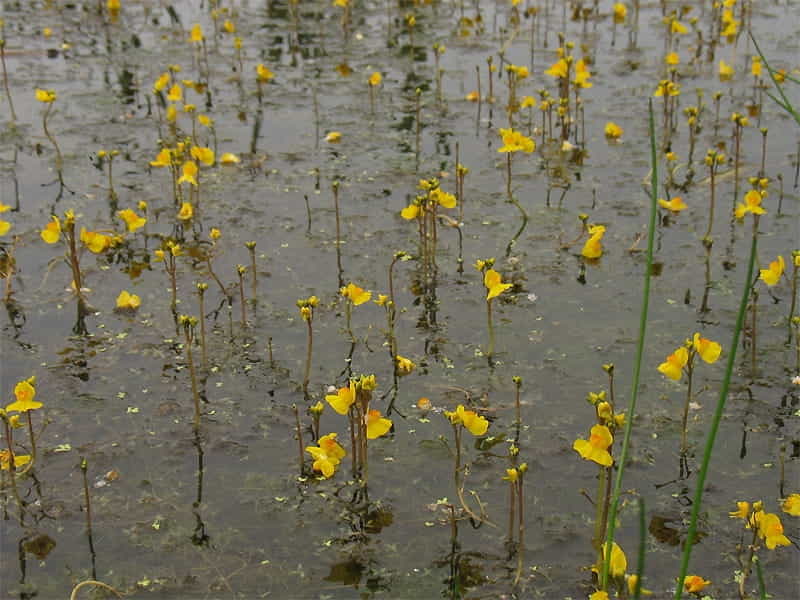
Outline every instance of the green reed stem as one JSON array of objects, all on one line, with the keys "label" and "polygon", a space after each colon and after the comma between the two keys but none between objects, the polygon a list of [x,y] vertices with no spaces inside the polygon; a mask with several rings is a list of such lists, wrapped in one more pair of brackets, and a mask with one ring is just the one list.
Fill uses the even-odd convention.
[{"label": "green reed stem", "polygon": [[648,228],[648,241],[645,273],[639,324],[639,330],[630,399],[626,416],[624,434],[607,522],[605,559],[602,565],[601,590],[607,589],[611,555],[619,499],[635,414],[648,313],[650,292],[650,286],[656,226],[658,183],[658,174],[652,98],[649,102],[649,131],[651,155],[651,183],[650,214]]},{"label": "green reed stem", "polygon": [[641,595],[645,562],[647,533],[645,502],[643,498],[639,496],[638,500],[639,514],[639,545],[637,555],[636,575],[637,579],[633,594],[634,600],[639,600]]},{"label": "green reed stem", "polygon": [[693,500],[689,526],[682,558],[680,572],[674,598],[680,600],[683,590],[682,582],[685,578],[697,527],[697,522],[706,479],[716,436],[726,402],[731,378],[733,372],[740,334],[743,327],[750,291],[753,283],[752,279],[757,249],[758,236],[754,235],[752,239],[747,270],[732,340],[730,346],[726,368],[718,400],[707,437],[701,466],[698,476]]},{"label": "green reed stem", "polygon": [[754,561],[756,566],[757,579],[758,583],[759,595],[760,600],[767,600],[768,597],[766,591],[764,577],[762,568],[760,560],[756,557]]},{"label": "green reed stem", "polygon": [[791,103],[786,96],[781,85],[778,82],[775,77],[773,68],[769,64],[760,49],[751,32],[750,37],[765,67],[766,67],[771,79],[781,97],[780,100],[768,92],[767,93],[773,101],[774,101],[793,117],[798,124],[800,124],[800,114],[796,111]]}]

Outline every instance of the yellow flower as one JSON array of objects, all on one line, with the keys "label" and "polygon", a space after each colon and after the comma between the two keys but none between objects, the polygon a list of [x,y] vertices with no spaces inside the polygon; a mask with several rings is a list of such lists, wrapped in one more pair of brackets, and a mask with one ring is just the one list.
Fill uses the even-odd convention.
[{"label": "yellow flower", "polygon": [[792,543],[783,533],[784,529],[778,515],[773,513],[764,513],[758,521],[758,535],[763,538],[768,549],[773,550],[777,546],[788,546]]},{"label": "yellow flower", "polygon": [[330,131],[325,137],[325,141],[329,143],[340,143],[342,135],[339,131]]},{"label": "yellow flower", "polygon": [[4,213],[10,210],[11,208],[11,206],[5,204],[0,201],[0,213]]},{"label": "yellow flower", "polygon": [[386,306],[389,302],[389,296],[384,294],[379,294],[377,299],[373,302],[379,306]]},{"label": "yellow flower", "polygon": [[584,59],[580,59],[576,62],[575,69],[575,76],[574,83],[577,87],[584,88],[590,88],[594,85],[589,80],[591,74],[586,64]]},{"label": "yellow flower", "polygon": [[488,428],[489,424],[487,419],[470,410],[465,410],[463,405],[459,405],[456,410],[456,414],[458,415],[463,426],[475,436],[480,436],[485,434]]},{"label": "yellow flower", "polygon": [[236,27],[234,23],[229,20],[225,20],[223,24],[223,30],[227,33],[231,34],[236,32]]},{"label": "yellow flower", "polygon": [[215,157],[214,152],[211,148],[193,146],[190,152],[192,157],[197,160],[208,166],[214,165]]},{"label": "yellow flower", "polygon": [[673,19],[670,24],[670,28],[672,33],[679,34],[686,34],[688,30],[684,25],[675,19]]},{"label": "yellow flower", "polygon": [[396,367],[397,369],[398,375],[402,376],[410,374],[416,366],[414,362],[407,358],[397,355],[395,358]]},{"label": "yellow flower", "polygon": [[96,232],[89,231],[82,227],[80,233],[80,240],[92,253],[99,254],[109,248],[112,240],[111,236]]},{"label": "yellow flower", "polygon": [[155,160],[150,161],[150,165],[156,167],[167,167],[171,166],[172,162],[172,154],[171,150],[167,148],[162,148],[158,154]]},{"label": "yellow flower", "polygon": [[129,232],[134,232],[143,226],[147,222],[146,218],[138,216],[132,209],[125,209],[118,211],[117,215],[125,222]]},{"label": "yellow flower", "polygon": [[369,85],[374,87],[380,85],[382,81],[382,76],[380,72],[376,71],[370,75],[368,81]]},{"label": "yellow flower", "polygon": [[779,282],[780,278],[784,271],[785,267],[785,263],[783,258],[780,254],[775,261],[770,262],[768,269],[761,269],[759,278],[767,285],[771,287],[775,285]]},{"label": "yellow flower", "polygon": [[137,310],[141,303],[141,300],[139,296],[135,294],[130,294],[127,290],[121,291],[116,300],[116,308],[123,310]]},{"label": "yellow flower", "polygon": [[340,290],[340,294],[351,301],[356,306],[360,305],[370,300],[371,296],[371,292],[359,287],[351,282]]},{"label": "yellow flower", "polygon": [[489,425],[488,420],[473,411],[465,409],[463,405],[458,405],[455,412],[444,411],[444,415],[449,419],[452,424],[456,425],[461,424],[471,433],[476,436],[480,436],[485,434]]},{"label": "yellow flower", "polygon": [[729,517],[733,518],[746,519],[750,513],[750,503],[746,501],[737,501],[737,510],[735,511],[729,512]]},{"label": "yellow flower", "polygon": [[167,121],[172,123],[176,122],[178,115],[177,110],[175,106],[171,104],[168,106],[165,117]]},{"label": "yellow flower", "polygon": [[465,99],[466,100],[470,102],[477,102],[480,98],[480,94],[476,91],[474,90],[466,94]]},{"label": "yellow flower", "polygon": [[627,15],[627,9],[626,5],[620,2],[616,2],[613,6],[613,17],[614,23],[619,24],[624,23],[625,19]]},{"label": "yellow flower", "polygon": [[619,139],[623,135],[624,131],[622,128],[613,122],[607,122],[605,126],[604,131],[606,137],[614,140]]},{"label": "yellow flower", "polygon": [[159,92],[164,90],[170,81],[171,76],[169,72],[164,72],[158,77],[154,83],[153,88],[154,91]]},{"label": "yellow flower", "polygon": [[392,420],[382,417],[380,411],[374,410],[369,410],[365,418],[367,439],[375,439],[384,435],[389,431],[392,425]]},{"label": "yellow flower", "polygon": [[[326,453],[340,460],[340,459],[344,457],[346,453],[342,447],[337,441],[338,434],[334,432],[320,437],[318,444],[319,447],[326,451]],[[321,412],[323,405],[319,402],[319,412]]]},{"label": "yellow flower", "polygon": [[654,97],[671,96],[676,96],[680,95],[680,89],[679,85],[669,80],[665,79],[660,81],[654,93]]},{"label": "yellow flower", "polygon": [[319,446],[309,446],[304,449],[315,459],[312,468],[316,471],[321,472],[324,478],[329,478],[335,473],[336,467],[340,464],[341,460],[345,455],[345,450],[336,442],[337,433],[331,433],[321,437],[319,441]]},{"label": "yellow flower", "polygon": [[528,67],[524,66],[518,66],[512,64],[507,67],[509,71],[513,72],[519,80],[529,77],[530,73]]},{"label": "yellow flower", "polygon": [[669,52],[665,57],[665,62],[667,65],[674,66],[678,65],[680,62],[680,57],[678,53],[674,52]]},{"label": "yellow flower", "polygon": [[658,371],[673,380],[680,380],[683,368],[688,362],[688,356],[689,356],[687,348],[682,346],[673,353],[667,357],[666,361],[662,363],[658,366]]},{"label": "yellow flower", "polygon": [[695,333],[693,337],[693,346],[696,352],[700,355],[701,359],[707,363],[711,364],[717,361],[721,353],[721,345],[708,339],[701,337],[699,333]]},{"label": "yellow flower", "polygon": [[[0,451],[0,469],[6,471],[10,470],[10,452],[6,449]],[[30,462],[32,456],[28,455],[18,455],[14,454],[14,468],[22,466]]]},{"label": "yellow flower", "polygon": [[700,576],[696,575],[689,575],[684,578],[684,587],[687,592],[694,593],[702,592],[704,588],[711,584],[711,581],[705,580]]},{"label": "yellow flower", "polygon": [[200,24],[195,24],[192,28],[190,32],[190,42],[196,43],[198,42],[202,42],[204,38],[202,28]]},{"label": "yellow flower", "polygon": [[515,468],[507,468],[506,471],[506,475],[502,479],[507,481],[514,482],[518,481],[519,477],[519,471]]},{"label": "yellow flower", "polygon": [[735,72],[734,68],[730,65],[727,64],[724,60],[720,60],[718,69],[720,81],[726,81],[731,80]]},{"label": "yellow flower", "polygon": [[261,83],[265,83],[269,81],[274,78],[274,73],[267,67],[263,63],[256,66],[257,81]]},{"label": "yellow flower", "polygon": [[[635,595],[635,592],[638,581],[638,575],[634,574],[626,575],[626,580],[628,591],[629,596],[632,597]],[[641,587],[640,590],[641,595],[651,595],[654,593],[652,591]]]},{"label": "yellow flower", "polygon": [[337,394],[333,395],[326,395],[325,399],[338,414],[343,415],[347,414],[348,411],[355,400],[355,384],[351,381],[348,387],[343,387],[338,390]]},{"label": "yellow flower", "polygon": [[182,100],[183,94],[180,84],[174,83],[170,88],[167,94],[167,99],[171,102],[178,102]]},{"label": "yellow flower", "polygon": [[794,493],[785,498],[781,504],[782,510],[792,516],[800,516],[800,494]]},{"label": "yellow flower", "polygon": [[5,221],[1,219],[0,220],[0,236],[3,236],[7,234],[11,227],[11,222]]},{"label": "yellow flower", "polygon": [[179,220],[187,221],[193,218],[193,207],[191,203],[187,202],[183,202],[177,216]]},{"label": "yellow flower", "polygon": [[762,74],[762,64],[760,56],[752,56],[751,69],[751,74],[756,77],[760,77]]},{"label": "yellow flower", "polygon": [[689,207],[685,203],[680,196],[677,196],[672,198],[668,201],[661,198],[658,199],[658,204],[662,207],[674,213],[678,213],[684,210]]},{"label": "yellow flower", "polygon": [[35,91],[35,95],[36,99],[40,102],[47,103],[51,103],[55,101],[57,96],[55,90],[46,90],[37,88]]},{"label": "yellow flower", "polygon": [[734,213],[736,219],[741,220],[747,213],[751,213],[760,215],[766,213],[766,211],[761,205],[763,199],[766,195],[766,192],[752,189],[745,194],[744,203],[737,203]]},{"label": "yellow flower", "polygon": [[214,227],[212,227],[209,232],[209,236],[212,240],[216,241],[217,240],[221,237],[221,232],[218,228]]},{"label": "yellow flower", "polygon": [[589,440],[577,439],[573,444],[573,449],[579,453],[582,458],[593,461],[603,466],[610,467],[613,463],[613,459],[608,449],[613,442],[613,437],[607,426],[598,424],[593,426],[590,432]]},{"label": "yellow flower", "polygon": [[568,64],[564,58],[560,58],[557,62],[553,64],[550,68],[544,71],[545,74],[558,78],[566,78],[568,73]]},{"label": "yellow flower", "polygon": [[44,405],[42,403],[34,400],[36,392],[30,380],[22,380],[15,385],[14,392],[16,401],[6,406],[6,411],[26,412],[30,410],[35,410],[40,408]]},{"label": "yellow flower", "polygon": [[[627,559],[625,553],[616,542],[612,542],[611,559],[610,558],[609,572],[613,578],[623,577],[627,568]],[[603,554],[605,557],[605,544],[603,544]]]},{"label": "yellow flower", "polygon": [[589,238],[585,243],[581,253],[584,258],[591,259],[599,258],[603,253],[602,241],[605,231],[605,227],[601,225],[593,225],[589,227]]},{"label": "yellow flower", "polygon": [[534,97],[530,96],[524,96],[521,101],[520,106],[523,108],[534,108],[536,105],[536,101]]},{"label": "yellow flower", "polygon": [[589,596],[589,600],[609,600],[609,596],[607,592],[602,590],[599,590],[594,592]]},{"label": "yellow flower", "polygon": [[454,208],[457,203],[455,195],[445,192],[438,187],[430,192],[430,197],[436,202],[444,208]]},{"label": "yellow flower", "polygon": [[165,254],[164,250],[160,249],[158,249],[154,251],[154,262],[163,262]]},{"label": "yellow flower", "polygon": [[199,186],[196,177],[198,173],[198,166],[193,160],[186,160],[182,166],[182,173],[177,182],[179,184],[183,182],[187,182],[196,187]]},{"label": "yellow flower", "polygon": [[513,284],[507,283],[502,283],[501,276],[495,269],[487,269],[484,275],[484,285],[488,291],[486,298],[487,302],[498,296],[513,286]]},{"label": "yellow flower", "polygon": [[419,217],[421,213],[421,207],[417,204],[411,204],[401,210],[401,217],[406,220],[411,220],[415,219]]},{"label": "yellow flower", "polygon": [[239,157],[232,153],[226,152],[221,155],[220,159],[220,163],[226,165],[236,164],[240,162]]},{"label": "yellow flower", "polygon": [[530,138],[510,128],[506,129],[500,128],[500,135],[502,136],[503,146],[498,149],[498,152],[504,153],[522,151],[528,153],[532,153],[535,149],[535,142]]}]

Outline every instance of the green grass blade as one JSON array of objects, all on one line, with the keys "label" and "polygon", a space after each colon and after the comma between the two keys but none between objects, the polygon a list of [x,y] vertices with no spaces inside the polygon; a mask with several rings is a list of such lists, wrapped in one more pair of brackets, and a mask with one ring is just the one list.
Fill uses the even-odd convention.
[{"label": "green grass blade", "polygon": [[686,576],[697,527],[697,522],[702,500],[703,492],[716,436],[726,402],[730,383],[732,376],[740,336],[743,326],[751,287],[757,248],[758,235],[753,235],[745,280],[743,286],[737,318],[732,340],[730,344],[726,369],[717,403],[707,437],[700,470],[698,476],[694,495],[689,526],[682,557],[680,572],[674,598],[680,600],[683,589],[683,582]]},{"label": "green grass blade", "polygon": [[623,441],[609,511],[606,534],[604,559],[601,571],[601,589],[607,590],[611,551],[614,537],[616,518],[624,471],[628,453],[637,400],[649,305],[650,289],[656,226],[658,186],[658,176],[655,132],[652,99],[649,99],[649,131],[651,154],[651,174],[650,209],[645,273],[640,314],[638,340],[629,402],[627,410]]}]

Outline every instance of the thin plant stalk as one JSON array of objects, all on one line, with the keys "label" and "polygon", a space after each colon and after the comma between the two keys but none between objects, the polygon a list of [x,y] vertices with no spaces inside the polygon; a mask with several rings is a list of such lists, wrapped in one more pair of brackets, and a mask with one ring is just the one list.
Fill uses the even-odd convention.
[{"label": "thin plant stalk", "polygon": [[240,304],[241,310],[241,318],[243,327],[247,327],[247,322],[246,305],[244,289],[244,274],[247,268],[242,265],[237,265],[237,272],[239,279]]},{"label": "thin plant stalk", "polygon": [[684,405],[682,417],[682,427],[680,452],[681,456],[685,456],[688,450],[687,430],[688,422],[688,413],[692,398],[693,376],[693,358],[694,351],[692,350],[692,355],[689,359],[686,366],[687,372],[687,393]]},{"label": "thin plant stalk", "polygon": [[299,412],[296,404],[293,404],[292,407],[295,417],[296,435],[298,441],[299,461],[299,471],[301,477],[304,473],[304,455],[302,434],[302,430],[300,421]]},{"label": "thin plant stalk", "polygon": [[208,287],[208,283],[198,283],[196,287],[198,292],[199,302],[200,339],[202,366],[205,372],[208,368],[207,353],[206,334],[204,302],[204,295]]},{"label": "thin plant stalk", "polygon": [[[757,249],[758,236],[752,236],[748,265],[732,340],[724,377],[722,383],[718,400],[707,437],[701,465],[698,475],[692,505],[690,520],[683,553],[678,581],[683,583],[687,572],[697,528],[697,522],[700,510],[705,484],[716,436],[724,409],[733,372],[740,334],[743,327],[752,280]],[[674,596],[675,600],[680,600],[683,590],[683,585],[677,585]]]},{"label": "thin plant stalk", "polygon": [[658,176],[654,120],[652,98],[649,102],[649,131],[651,155],[651,184],[650,211],[648,227],[648,241],[637,344],[630,398],[626,415],[623,439],[607,520],[605,561],[603,560],[601,572],[601,589],[607,589],[611,554],[616,523],[616,517],[630,441],[639,389],[639,382],[648,315],[651,277],[654,249],[654,242],[656,229]]},{"label": "thin plant stalk", "polygon": [[192,349],[192,345],[194,338],[192,332],[192,328],[196,325],[197,319],[193,317],[182,315],[181,320],[184,330],[186,349],[186,359],[188,364],[190,375],[192,393],[194,405],[194,418],[193,425],[196,431],[200,426],[200,418],[201,414],[200,407],[200,398],[193,356]]},{"label": "thin plant stalk", "polygon": [[492,314],[492,304],[491,300],[486,300],[487,310],[487,319],[488,341],[488,345],[486,353],[487,357],[490,361],[494,353],[495,341]]},{"label": "thin plant stalk", "polygon": [[250,257],[252,278],[251,279],[251,303],[255,306],[257,302],[257,278],[256,255],[255,250],[256,246],[256,242],[250,241],[245,244],[249,252]]},{"label": "thin plant stalk", "polygon": [[6,62],[5,57],[5,41],[1,30],[0,33],[0,64],[2,64],[2,70],[3,82],[6,96],[8,100],[12,121],[16,122],[17,118],[14,107],[12,98],[9,87]]},{"label": "thin plant stalk", "polygon": [[313,331],[311,318],[306,319],[307,329],[307,347],[305,367],[303,383],[302,389],[305,397],[308,397],[308,390],[312,358],[313,344]]}]

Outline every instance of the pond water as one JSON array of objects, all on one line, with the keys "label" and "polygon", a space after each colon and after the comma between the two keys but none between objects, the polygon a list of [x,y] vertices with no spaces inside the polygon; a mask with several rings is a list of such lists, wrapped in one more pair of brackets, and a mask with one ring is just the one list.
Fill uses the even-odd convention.
[{"label": "pond water", "polygon": [[[644,498],[647,523],[645,585],[658,599],[673,595],[699,462],[725,368],[747,264],[752,216],[736,223],[731,212],[758,175],[770,179],[759,226],[759,268],[783,255],[787,274],[775,287],[758,282],[755,372],[750,321],[743,337],[711,465],[690,571],[713,581],[705,591],[715,598],[736,598],[742,521],[728,517],[738,501],[764,500],[765,511],[779,513],[793,546],[758,551],[770,595],[798,598],[798,519],[780,511],[780,499],[800,491],[800,391],[796,347],[789,323],[793,250],[798,249],[798,124],[766,95],[776,92],[764,68],[759,89],[751,72],[752,32],[772,67],[797,75],[798,21],[794,2],[731,2],[739,27],[729,39],[721,35],[723,8],[704,1],[627,3],[627,16],[615,25],[611,2],[376,2],[223,2],[123,0],[118,16],[103,1],[0,3],[8,89],[0,98],[0,200],[11,228],[0,244],[16,260],[0,336],[0,390],[10,404],[18,381],[36,375],[36,464],[16,481],[22,510],[4,478],[0,590],[1,598],[64,598],[78,581],[96,578],[136,598],[461,598],[587,598],[595,589],[590,573],[598,468],[571,449],[598,421],[586,395],[610,389],[603,364],[614,363],[615,411],[626,411],[636,350],[649,210],[648,100],[665,77],[679,83],[671,134],[663,119],[664,97],[653,97],[663,195],[682,197],[688,208],[676,215],[660,214],[641,384],[616,536],[634,573],[639,524],[636,498]],[[326,404],[324,396],[361,373],[377,375],[373,405],[393,420],[392,432],[370,441],[368,487],[353,482],[347,421]],[[98,254],[80,248],[86,334],[75,335],[77,301],[63,238],[51,246],[39,234],[48,221],[72,209],[79,229],[120,234],[122,241]],[[679,467],[685,384],[665,378],[656,367],[695,331],[722,344],[722,360],[695,364],[688,428],[687,476]],[[456,193],[456,162],[469,168],[457,208],[441,208],[433,266],[421,254],[418,223],[399,214],[419,194],[418,181],[437,177],[444,192]],[[200,316],[196,283],[205,283],[206,368],[196,332],[192,354],[203,414],[196,430],[188,346],[171,309],[171,278],[153,254],[168,237],[185,248],[176,261],[176,313]],[[170,168],[151,167],[160,149],[194,136],[196,146],[214,149],[217,163],[200,167],[200,186],[179,185],[195,216],[180,221]],[[496,446],[463,433],[464,499],[472,511],[484,509],[489,523],[464,518],[454,482],[453,428],[443,413],[463,403],[488,418]],[[320,433],[337,432],[348,453],[333,478],[321,478],[307,452],[301,477],[293,405],[298,407],[304,446],[313,444],[308,406],[323,401]],[[499,129],[508,127],[508,64],[527,66],[531,74],[517,81],[516,96],[532,96],[536,106],[512,112],[513,126],[538,144],[534,153],[515,152],[512,161],[514,203],[507,202],[507,165]],[[557,60],[560,31],[575,61],[585,57],[593,86],[568,95],[573,124],[565,137],[558,123],[558,81],[546,72]],[[396,378],[385,309],[371,301],[351,308],[351,337],[340,287],[352,282],[374,294],[389,294],[389,268],[398,251],[409,253],[393,265],[396,352],[417,365],[410,374]],[[525,547],[507,543],[509,442],[516,437],[524,474]],[[496,351],[488,357],[486,287],[473,262],[490,257],[509,288],[491,302]],[[712,185],[703,160],[709,147],[727,154],[716,175],[708,278],[704,245]],[[317,295],[308,390],[303,392],[308,330],[295,301]],[[582,215],[605,228],[601,258],[583,258]],[[165,120],[166,94],[175,81],[184,91],[175,128]],[[703,102],[691,165],[686,107]],[[144,212],[138,203],[147,203],[145,227],[129,233],[117,210]],[[737,182],[731,112],[750,114],[741,134]],[[136,312],[113,310],[122,289],[142,299]],[[171,65],[181,66],[159,95],[152,86]],[[18,454],[30,451],[26,427],[15,431]],[[673,12],[688,32],[672,32],[662,19]],[[521,428],[516,429],[515,377],[520,377]],[[101,150],[114,151],[112,190]],[[625,130],[617,141],[603,134],[609,120]],[[91,531],[87,524],[82,458],[91,502]],[[36,101],[35,89],[56,91],[53,104]],[[720,59],[736,69],[731,79],[719,80]],[[664,59],[670,50],[681,59],[671,76]],[[255,301],[251,263],[247,241],[255,241]],[[548,90],[553,106],[542,111],[540,90]],[[202,27],[203,42],[189,41],[194,24]],[[275,75],[257,84],[259,63]],[[761,128],[768,128],[763,173]],[[219,164],[227,151],[241,162]],[[240,294],[237,264],[246,266]],[[744,587],[756,594],[755,573]]]}]

